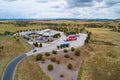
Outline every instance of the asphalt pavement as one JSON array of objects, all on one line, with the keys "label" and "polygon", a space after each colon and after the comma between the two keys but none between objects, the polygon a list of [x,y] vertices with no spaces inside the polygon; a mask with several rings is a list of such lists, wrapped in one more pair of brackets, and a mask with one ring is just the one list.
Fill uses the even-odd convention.
[{"label": "asphalt pavement", "polygon": [[0,80],[15,80],[13,79],[14,77],[14,72],[16,68],[16,67],[20,62],[21,61],[26,57],[28,56],[25,54],[22,55],[12,60],[6,67],[4,72],[2,76],[2,79]]}]

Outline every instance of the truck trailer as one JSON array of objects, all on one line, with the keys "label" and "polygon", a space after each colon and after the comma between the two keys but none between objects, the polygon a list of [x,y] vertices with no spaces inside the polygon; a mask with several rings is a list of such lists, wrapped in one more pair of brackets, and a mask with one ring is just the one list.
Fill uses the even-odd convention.
[{"label": "truck trailer", "polygon": [[63,43],[65,44],[60,44],[60,47],[69,47],[70,45],[70,43]]}]

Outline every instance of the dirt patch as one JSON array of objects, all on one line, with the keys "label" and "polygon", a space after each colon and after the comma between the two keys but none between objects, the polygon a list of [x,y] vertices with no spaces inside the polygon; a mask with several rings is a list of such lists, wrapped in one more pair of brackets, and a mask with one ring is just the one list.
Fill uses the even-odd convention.
[{"label": "dirt patch", "polygon": [[[62,51],[57,53],[57,55],[55,55],[51,53],[51,56],[46,57],[45,55],[44,57],[45,61],[44,64],[41,60],[39,63],[40,66],[47,75],[51,77],[51,80],[77,80],[78,72],[80,68],[80,64],[82,63],[82,58],[83,60],[85,46],[84,46],[80,48],[81,53],[80,56],[75,56],[74,52],[70,51],[67,53],[62,52]],[[53,62],[50,60],[53,56],[54,57],[56,58],[56,61],[58,61],[59,59],[60,63],[58,64],[56,63],[58,62]],[[47,67],[50,63],[51,64],[53,65],[53,70],[51,71],[48,70]],[[67,68],[67,66],[70,62],[73,66],[73,68],[71,70]],[[69,58],[65,58],[64,55],[67,54],[69,55]],[[61,74],[65,75],[63,76],[65,77],[60,77]]]}]

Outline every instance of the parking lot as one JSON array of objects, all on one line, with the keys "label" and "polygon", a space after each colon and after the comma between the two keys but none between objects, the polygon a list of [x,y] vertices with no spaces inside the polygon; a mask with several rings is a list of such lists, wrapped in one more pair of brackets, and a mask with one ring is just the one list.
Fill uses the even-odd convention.
[{"label": "parking lot", "polygon": [[83,33],[78,34],[80,35],[77,40],[73,41],[69,41],[67,42],[63,41],[66,39],[66,36],[62,33],[60,38],[58,40],[51,42],[53,43],[47,44],[45,45],[44,43],[44,47],[40,48],[36,48],[37,51],[33,53],[34,52],[31,52],[27,53],[28,56],[40,53],[49,52],[51,52],[53,50],[61,51],[65,49],[65,48],[59,49],[57,49],[57,46],[64,43],[68,43],[71,45],[67,48],[66,49],[70,49],[72,47],[76,48],[80,47],[84,45],[84,42],[87,36],[87,34],[81,34]]}]

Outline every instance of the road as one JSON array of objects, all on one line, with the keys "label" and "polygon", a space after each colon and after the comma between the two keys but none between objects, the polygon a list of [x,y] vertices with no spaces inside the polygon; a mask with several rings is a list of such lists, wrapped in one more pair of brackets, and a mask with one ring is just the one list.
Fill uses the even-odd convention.
[{"label": "road", "polygon": [[25,54],[22,55],[12,60],[7,66],[4,72],[1,80],[14,80],[14,77],[13,77],[15,73],[14,70],[15,72],[16,67],[18,64],[19,62],[20,64],[20,60],[21,61],[26,57],[28,56]]}]

